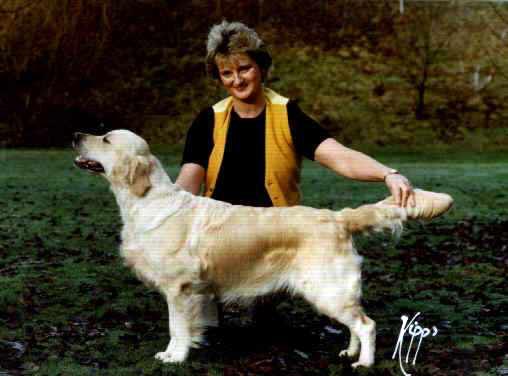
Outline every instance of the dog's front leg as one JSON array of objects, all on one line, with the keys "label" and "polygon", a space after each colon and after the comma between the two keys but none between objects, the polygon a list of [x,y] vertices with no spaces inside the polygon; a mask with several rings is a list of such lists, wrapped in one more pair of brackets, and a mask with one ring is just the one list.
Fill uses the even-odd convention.
[{"label": "dog's front leg", "polygon": [[190,329],[190,324],[185,316],[185,307],[175,299],[168,299],[169,321],[169,331],[171,338],[166,350],[164,352],[160,352],[156,354],[155,358],[165,363],[183,362],[187,358],[192,342],[191,330]]}]

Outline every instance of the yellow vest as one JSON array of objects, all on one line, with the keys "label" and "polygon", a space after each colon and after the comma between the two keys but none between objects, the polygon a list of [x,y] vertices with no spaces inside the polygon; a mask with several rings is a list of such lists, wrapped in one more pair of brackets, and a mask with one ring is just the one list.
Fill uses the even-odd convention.
[{"label": "yellow vest", "polygon": [[[265,87],[264,92],[266,102],[265,141],[265,187],[274,206],[288,206],[297,205],[300,200],[299,184],[300,176],[301,159],[297,154],[293,143],[288,120],[287,107],[288,99]],[[233,98],[229,97],[213,105],[214,117],[214,146],[209,159],[205,182],[205,196],[212,196],[223,159],[231,113],[233,106]]]}]

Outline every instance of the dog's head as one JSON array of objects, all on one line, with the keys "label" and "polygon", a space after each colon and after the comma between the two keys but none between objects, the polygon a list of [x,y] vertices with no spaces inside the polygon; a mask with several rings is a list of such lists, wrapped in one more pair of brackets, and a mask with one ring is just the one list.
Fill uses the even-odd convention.
[{"label": "dog's head", "polygon": [[151,187],[150,178],[149,176],[152,168],[151,157],[149,147],[145,140],[131,131],[125,130],[115,130],[101,136],[97,136],[81,133],[74,133],[73,147],[79,154],[74,162],[76,166],[87,171],[105,176],[108,181],[113,185],[117,187],[126,187],[135,195],[140,197],[145,195]]}]

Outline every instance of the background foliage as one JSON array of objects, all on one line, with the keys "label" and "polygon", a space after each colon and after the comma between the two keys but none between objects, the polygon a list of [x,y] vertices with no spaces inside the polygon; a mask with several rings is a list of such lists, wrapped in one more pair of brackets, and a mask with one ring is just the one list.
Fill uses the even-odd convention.
[{"label": "background foliage", "polygon": [[214,82],[205,76],[203,60],[206,35],[211,25],[225,19],[242,21],[254,27],[268,43],[274,56],[275,70],[269,85],[301,102],[301,107],[346,144],[419,146],[451,143],[479,149],[504,147],[508,138],[506,115],[506,30],[508,25],[505,8],[470,2],[408,2],[402,15],[396,1],[337,0],[268,2],[260,0],[171,1],[157,0],[116,1],[106,0],[4,0],[0,6],[0,143],[4,145],[66,145],[72,132],[78,129],[100,131],[99,124],[104,123],[106,128],[130,128],[139,131],[151,141],[173,144],[182,142],[189,125],[198,112],[224,95]]}]

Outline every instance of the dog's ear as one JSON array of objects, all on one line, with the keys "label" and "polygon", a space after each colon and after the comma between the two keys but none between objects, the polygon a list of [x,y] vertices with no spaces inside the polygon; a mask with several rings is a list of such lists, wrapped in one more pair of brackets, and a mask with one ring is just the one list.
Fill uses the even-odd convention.
[{"label": "dog's ear", "polygon": [[129,166],[129,171],[127,179],[128,179],[129,189],[133,194],[139,197],[143,197],[148,191],[151,187],[150,174],[152,169],[152,165],[147,157],[137,156],[130,161]]}]

